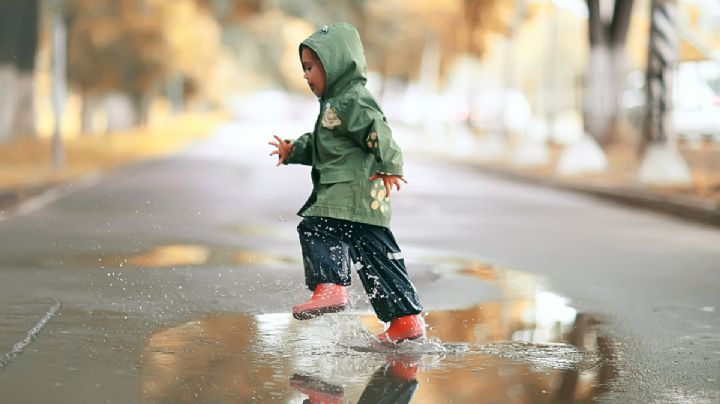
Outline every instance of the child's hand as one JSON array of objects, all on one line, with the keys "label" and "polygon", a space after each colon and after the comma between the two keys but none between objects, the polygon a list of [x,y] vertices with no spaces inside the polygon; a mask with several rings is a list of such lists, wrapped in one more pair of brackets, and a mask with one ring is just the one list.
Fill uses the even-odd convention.
[{"label": "child's hand", "polygon": [[386,189],[386,194],[389,199],[391,191],[393,185],[395,185],[398,191],[400,191],[401,187],[400,181],[407,183],[409,183],[401,176],[377,173],[371,177],[369,181],[374,181],[382,177],[383,182]]},{"label": "child's hand", "polygon": [[276,147],[278,149],[271,152],[270,156],[274,155],[278,155],[278,161],[277,166],[279,166],[285,161],[286,161],[292,150],[293,146],[293,142],[287,142],[282,139],[278,136],[274,134],[274,138],[278,141],[276,142],[268,142],[268,144]]}]

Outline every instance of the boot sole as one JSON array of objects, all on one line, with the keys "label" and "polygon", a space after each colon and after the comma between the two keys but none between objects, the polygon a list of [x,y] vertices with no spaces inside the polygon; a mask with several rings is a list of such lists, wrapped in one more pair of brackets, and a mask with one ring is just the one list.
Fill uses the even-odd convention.
[{"label": "boot sole", "polygon": [[422,334],[417,334],[419,335],[410,336],[410,337],[398,340],[396,343],[399,343],[405,341],[415,340],[420,338],[424,335]]},{"label": "boot sole", "polygon": [[334,313],[339,312],[345,310],[346,305],[338,305],[334,306],[329,306],[316,309],[299,312],[293,312],[293,317],[298,320],[306,320],[314,318],[324,314]]},{"label": "boot sole", "polygon": [[419,334],[408,337],[399,339],[395,341],[393,341],[386,337],[375,337],[382,343],[398,344],[404,341],[416,340],[417,339],[422,338],[424,334],[421,333]]}]

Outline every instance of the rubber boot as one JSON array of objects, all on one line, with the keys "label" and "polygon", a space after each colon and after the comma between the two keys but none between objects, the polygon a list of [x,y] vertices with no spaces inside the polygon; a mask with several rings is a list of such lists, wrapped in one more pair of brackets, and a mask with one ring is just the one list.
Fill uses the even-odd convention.
[{"label": "rubber boot", "polygon": [[407,357],[401,357],[397,358],[392,358],[388,367],[389,373],[398,379],[406,381],[416,380],[419,364],[419,359]]},{"label": "rubber boot", "polygon": [[330,384],[318,379],[311,377],[302,375],[294,374],[290,382],[291,386],[309,397],[303,402],[308,402],[312,404],[341,404],[345,402],[344,391],[342,387]]},{"label": "rubber boot", "polygon": [[407,315],[392,320],[389,328],[377,336],[379,341],[384,342],[398,343],[403,341],[416,339],[424,335],[424,328],[419,315]]},{"label": "rubber boot", "polygon": [[299,320],[306,320],[328,313],[338,312],[344,310],[348,304],[348,300],[347,287],[331,283],[322,283],[316,285],[313,295],[307,302],[293,306],[293,316]]}]

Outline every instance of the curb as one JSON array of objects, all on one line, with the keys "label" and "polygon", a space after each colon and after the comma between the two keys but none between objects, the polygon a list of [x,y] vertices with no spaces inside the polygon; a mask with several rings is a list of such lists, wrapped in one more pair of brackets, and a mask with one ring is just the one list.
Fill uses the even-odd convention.
[{"label": "curb", "polygon": [[15,209],[25,201],[42,194],[51,188],[58,185],[58,183],[48,183],[48,184],[29,187],[23,186],[0,189],[0,221],[5,220],[13,216],[14,216]]},{"label": "curb", "polygon": [[129,163],[102,170],[90,171],[81,175],[61,181],[49,182],[41,185],[0,189],[0,222],[18,216],[22,216],[40,209],[64,197],[113,180],[138,170],[146,169],[149,165],[164,161],[168,156],[158,156],[158,157],[134,161]]},{"label": "curb", "polygon": [[111,176],[113,170],[109,170],[105,172],[91,172],[65,181],[49,182],[45,184],[29,187],[8,188],[0,190],[0,222],[18,216],[22,216],[40,209],[66,196],[86,189],[92,187],[101,183]]},{"label": "curb", "polygon": [[455,159],[444,156],[439,156],[435,153],[420,153],[425,157],[438,159],[450,164],[466,166],[496,177],[507,179],[515,181],[569,191],[594,197],[624,205],[662,213],[694,222],[712,226],[720,227],[720,202],[708,199],[683,195],[666,195],[648,190],[635,187],[615,187],[580,184],[569,181],[542,176],[523,173],[510,169],[468,160],[467,158]]},{"label": "curb", "polygon": [[560,180],[524,174],[512,170],[475,164],[471,164],[474,168],[489,174],[510,179],[521,182],[541,185],[589,195],[629,206],[641,208],[671,215],[699,223],[720,227],[720,204],[712,200],[682,195],[673,195],[669,196],[646,190],[628,187],[612,187],[578,184]]}]

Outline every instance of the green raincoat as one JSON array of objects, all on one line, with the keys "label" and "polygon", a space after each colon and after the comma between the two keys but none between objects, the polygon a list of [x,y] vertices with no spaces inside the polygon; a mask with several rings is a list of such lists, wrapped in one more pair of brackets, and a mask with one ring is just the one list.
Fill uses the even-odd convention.
[{"label": "green raincoat", "polygon": [[326,74],[325,90],[320,99],[320,111],[313,132],[305,134],[296,140],[286,163],[312,165],[313,192],[298,214],[302,216],[330,217],[386,227],[390,225],[391,207],[382,180],[370,181],[370,177],[377,173],[402,175],[403,155],[394,141],[386,119],[376,99],[366,88],[366,63],[362,44],[357,30],[351,24],[341,23],[324,27],[301,43],[300,49],[306,45],[318,55]]}]

